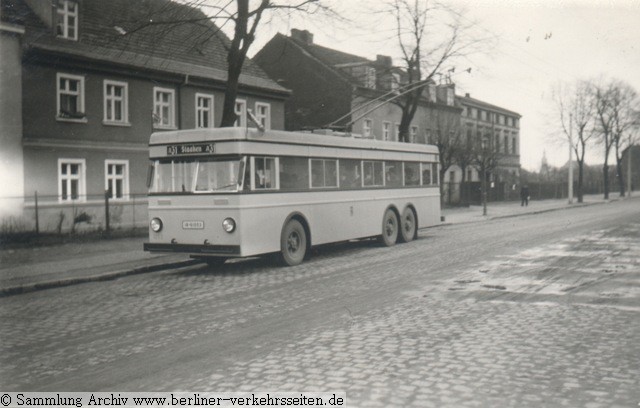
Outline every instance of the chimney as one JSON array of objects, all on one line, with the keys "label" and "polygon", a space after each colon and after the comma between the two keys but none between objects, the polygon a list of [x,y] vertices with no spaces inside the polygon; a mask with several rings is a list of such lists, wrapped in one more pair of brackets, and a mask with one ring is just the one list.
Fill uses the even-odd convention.
[{"label": "chimney", "polygon": [[291,29],[291,38],[292,38],[301,42],[307,45],[309,45],[313,44],[313,34],[306,30]]},{"label": "chimney", "polygon": [[391,68],[392,66],[392,60],[390,56],[382,55],[378,55],[377,54],[376,59],[377,64],[385,68]]},{"label": "chimney", "polygon": [[468,98],[470,98],[470,93],[465,93],[465,97]]}]

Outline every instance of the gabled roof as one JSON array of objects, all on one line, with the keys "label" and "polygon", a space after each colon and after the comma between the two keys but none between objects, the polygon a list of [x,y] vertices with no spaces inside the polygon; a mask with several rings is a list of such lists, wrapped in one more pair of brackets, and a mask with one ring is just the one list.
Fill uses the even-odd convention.
[{"label": "gabled roof", "polygon": [[[57,38],[52,28],[47,26],[20,0],[2,0],[3,20],[7,19],[23,21],[27,31],[25,38],[26,47],[54,53],[72,55],[101,62],[109,62],[131,67],[195,76],[225,82],[227,77],[227,51],[230,41],[209,18],[198,9],[168,0],[84,0],[79,3],[79,41]],[[286,89],[272,80],[254,62],[246,58],[240,80],[241,84],[286,94]],[[149,20],[155,23],[145,25]],[[5,9],[8,14],[5,18]]]}]

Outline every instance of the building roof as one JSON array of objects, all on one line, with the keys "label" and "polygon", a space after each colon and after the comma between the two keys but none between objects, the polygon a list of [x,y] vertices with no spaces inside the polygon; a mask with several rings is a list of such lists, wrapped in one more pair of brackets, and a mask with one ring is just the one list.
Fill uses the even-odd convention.
[{"label": "building roof", "polygon": [[[21,23],[26,27],[25,44],[28,48],[58,54],[71,55],[98,62],[113,63],[132,68],[195,76],[225,82],[227,77],[227,50],[231,42],[209,18],[198,9],[168,0],[146,0],[142,1],[120,0],[86,0],[79,2],[79,41],[57,38],[52,27],[48,27],[22,0],[2,0],[2,20],[13,23]],[[246,58],[239,84],[282,93],[289,92],[271,79],[254,62]],[[150,21],[154,24],[144,24]]]},{"label": "building roof", "polygon": [[520,114],[516,112],[508,110],[504,108],[482,101],[478,99],[472,98],[468,95],[462,96],[456,96],[462,105],[470,105],[495,112],[496,112],[521,118]]}]

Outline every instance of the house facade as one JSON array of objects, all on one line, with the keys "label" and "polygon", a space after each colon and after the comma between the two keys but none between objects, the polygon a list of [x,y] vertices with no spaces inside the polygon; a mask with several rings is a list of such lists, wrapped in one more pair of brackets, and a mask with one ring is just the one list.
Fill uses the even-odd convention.
[{"label": "house facade", "polygon": [[[487,143],[498,164],[487,175],[489,188],[495,191],[489,191],[490,196],[505,199],[514,199],[519,193],[518,187],[520,183],[520,123],[521,115],[517,113],[472,97],[468,93],[463,96],[456,96],[457,102],[462,108],[460,120],[464,138],[471,141]],[[477,167],[473,165],[467,166],[464,170],[457,164],[447,170],[445,182],[449,191],[448,195],[450,202],[460,202],[460,187],[462,182],[477,182],[482,179]]]},{"label": "house facade", "polygon": [[[143,2],[87,0],[3,0],[1,35],[3,68],[0,80],[0,118],[3,147],[0,163],[11,188],[3,189],[0,198],[0,212],[4,215],[23,215],[24,222],[31,223],[37,195],[40,230],[75,228],[78,218],[91,221],[94,226],[103,222],[105,194],[112,204],[112,224],[146,224],[146,184],[148,164],[148,142],[151,132],[217,126],[221,119],[227,73],[225,45],[230,41],[198,10],[166,0],[152,0]],[[247,115],[250,111],[267,128],[284,129],[284,102],[290,92],[271,79],[252,60],[247,60],[241,76],[236,108],[238,126],[253,126]],[[199,24],[172,25],[166,22],[200,18]],[[159,25],[139,26],[150,19],[165,22]]]},{"label": "house facade", "polygon": [[[290,130],[314,129],[330,127],[351,132],[356,137],[372,138],[382,140],[398,140],[398,130],[402,114],[401,109],[392,102],[385,102],[406,82],[404,71],[392,65],[391,57],[378,55],[375,61],[318,45],[313,42],[313,34],[305,30],[292,29],[290,36],[276,34],[253,58],[264,71],[280,84],[292,91],[291,96],[285,103],[285,129]],[[452,122],[459,123],[460,108],[455,104],[453,84],[436,86],[435,82],[426,88],[423,99],[410,126],[409,133],[410,142],[427,143],[431,131],[436,132],[436,125],[431,121],[434,116],[455,118]]]}]

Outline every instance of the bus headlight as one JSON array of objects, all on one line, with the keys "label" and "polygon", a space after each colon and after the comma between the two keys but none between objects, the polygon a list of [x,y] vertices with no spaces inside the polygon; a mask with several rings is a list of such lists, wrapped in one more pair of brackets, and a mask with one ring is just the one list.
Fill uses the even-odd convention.
[{"label": "bus headlight", "polygon": [[158,232],[162,230],[163,225],[162,221],[158,218],[154,218],[150,221],[150,225],[151,229],[155,232]]},{"label": "bus headlight", "polygon": [[232,233],[235,230],[236,226],[235,220],[232,218],[227,218],[223,220],[222,225],[223,229],[228,233]]}]

